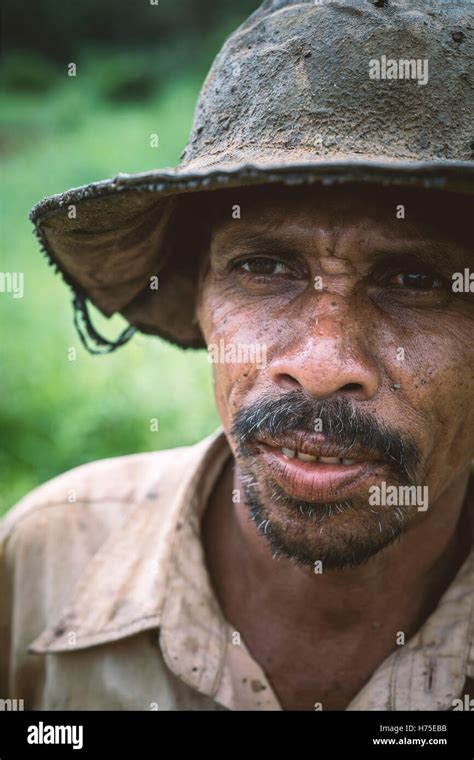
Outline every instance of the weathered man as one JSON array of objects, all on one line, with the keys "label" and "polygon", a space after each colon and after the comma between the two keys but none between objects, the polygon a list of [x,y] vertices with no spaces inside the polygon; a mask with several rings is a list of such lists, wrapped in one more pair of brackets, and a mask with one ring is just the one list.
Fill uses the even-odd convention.
[{"label": "weathered man", "polygon": [[[91,463],[63,475],[31,493],[6,515],[0,530],[0,698],[25,700],[26,709],[295,710],[453,710],[472,702],[474,670],[474,622],[473,481],[470,468],[474,452],[474,304],[472,288],[453,289],[453,275],[472,270],[473,138],[472,123],[472,8],[469,3],[324,1],[267,0],[224,45],[201,92],[190,141],[178,169],[115,178],[42,201],[31,214],[44,249],[73,291],[76,323],[85,344],[96,353],[118,349],[137,329],[189,348],[210,347],[221,429],[194,446]],[[380,57],[429,62],[429,77],[421,88],[413,77],[371,78],[369,62]],[[116,341],[107,341],[93,328],[88,301],[107,315],[122,313],[131,324]]]}]

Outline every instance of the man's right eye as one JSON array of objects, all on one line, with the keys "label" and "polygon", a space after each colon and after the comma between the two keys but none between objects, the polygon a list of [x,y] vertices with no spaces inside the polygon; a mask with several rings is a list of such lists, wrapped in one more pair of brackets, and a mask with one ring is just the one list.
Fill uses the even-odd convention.
[{"label": "man's right eye", "polygon": [[238,270],[240,269],[249,274],[254,275],[270,276],[291,274],[290,268],[281,261],[267,257],[253,257],[237,262],[236,263],[233,268]]}]

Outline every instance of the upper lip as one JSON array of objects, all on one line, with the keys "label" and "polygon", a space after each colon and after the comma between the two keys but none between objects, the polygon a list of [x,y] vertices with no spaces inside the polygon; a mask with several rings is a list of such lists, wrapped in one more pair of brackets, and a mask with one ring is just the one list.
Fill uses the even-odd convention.
[{"label": "upper lip", "polygon": [[317,457],[333,457],[344,458],[359,461],[382,461],[380,456],[375,452],[357,445],[356,443],[347,445],[339,444],[329,441],[322,434],[295,433],[287,435],[283,435],[273,438],[260,437],[257,443],[262,443],[268,446],[276,448],[285,448],[305,454],[311,455]]}]

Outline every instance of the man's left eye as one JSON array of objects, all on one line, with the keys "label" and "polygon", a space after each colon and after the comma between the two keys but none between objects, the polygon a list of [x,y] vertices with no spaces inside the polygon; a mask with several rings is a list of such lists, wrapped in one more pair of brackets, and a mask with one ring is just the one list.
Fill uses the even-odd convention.
[{"label": "man's left eye", "polygon": [[387,284],[401,288],[408,288],[414,290],[419,290],[426,291],[438,289],[443,287],[443,283],[442,279],[434,274],[423,272],[400,272],[390,278]]},{"label": "man's left eye", "polygon": [[279,260],[266,257],[254,257],[238,262],[237,267],[245,271],[250,274],[257,275],[265,275],[269,276],[287,274],[291,271],[289,267]]}]

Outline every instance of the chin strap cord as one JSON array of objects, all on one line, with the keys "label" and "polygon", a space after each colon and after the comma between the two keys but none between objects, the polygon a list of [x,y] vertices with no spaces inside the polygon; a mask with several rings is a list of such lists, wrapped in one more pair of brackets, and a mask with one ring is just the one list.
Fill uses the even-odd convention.
[{"label": "chin strap cord", "polygon": [[93,325],[88,310],[86,298],[79,293],[75,293],[73,303],[74,324],[83,345],[90,354],[100,355],[110,353],[114,351],[127,343],[137,331],[135,327],[130,325],[121,333],[115,341],[110,341],[98,334]]}]

